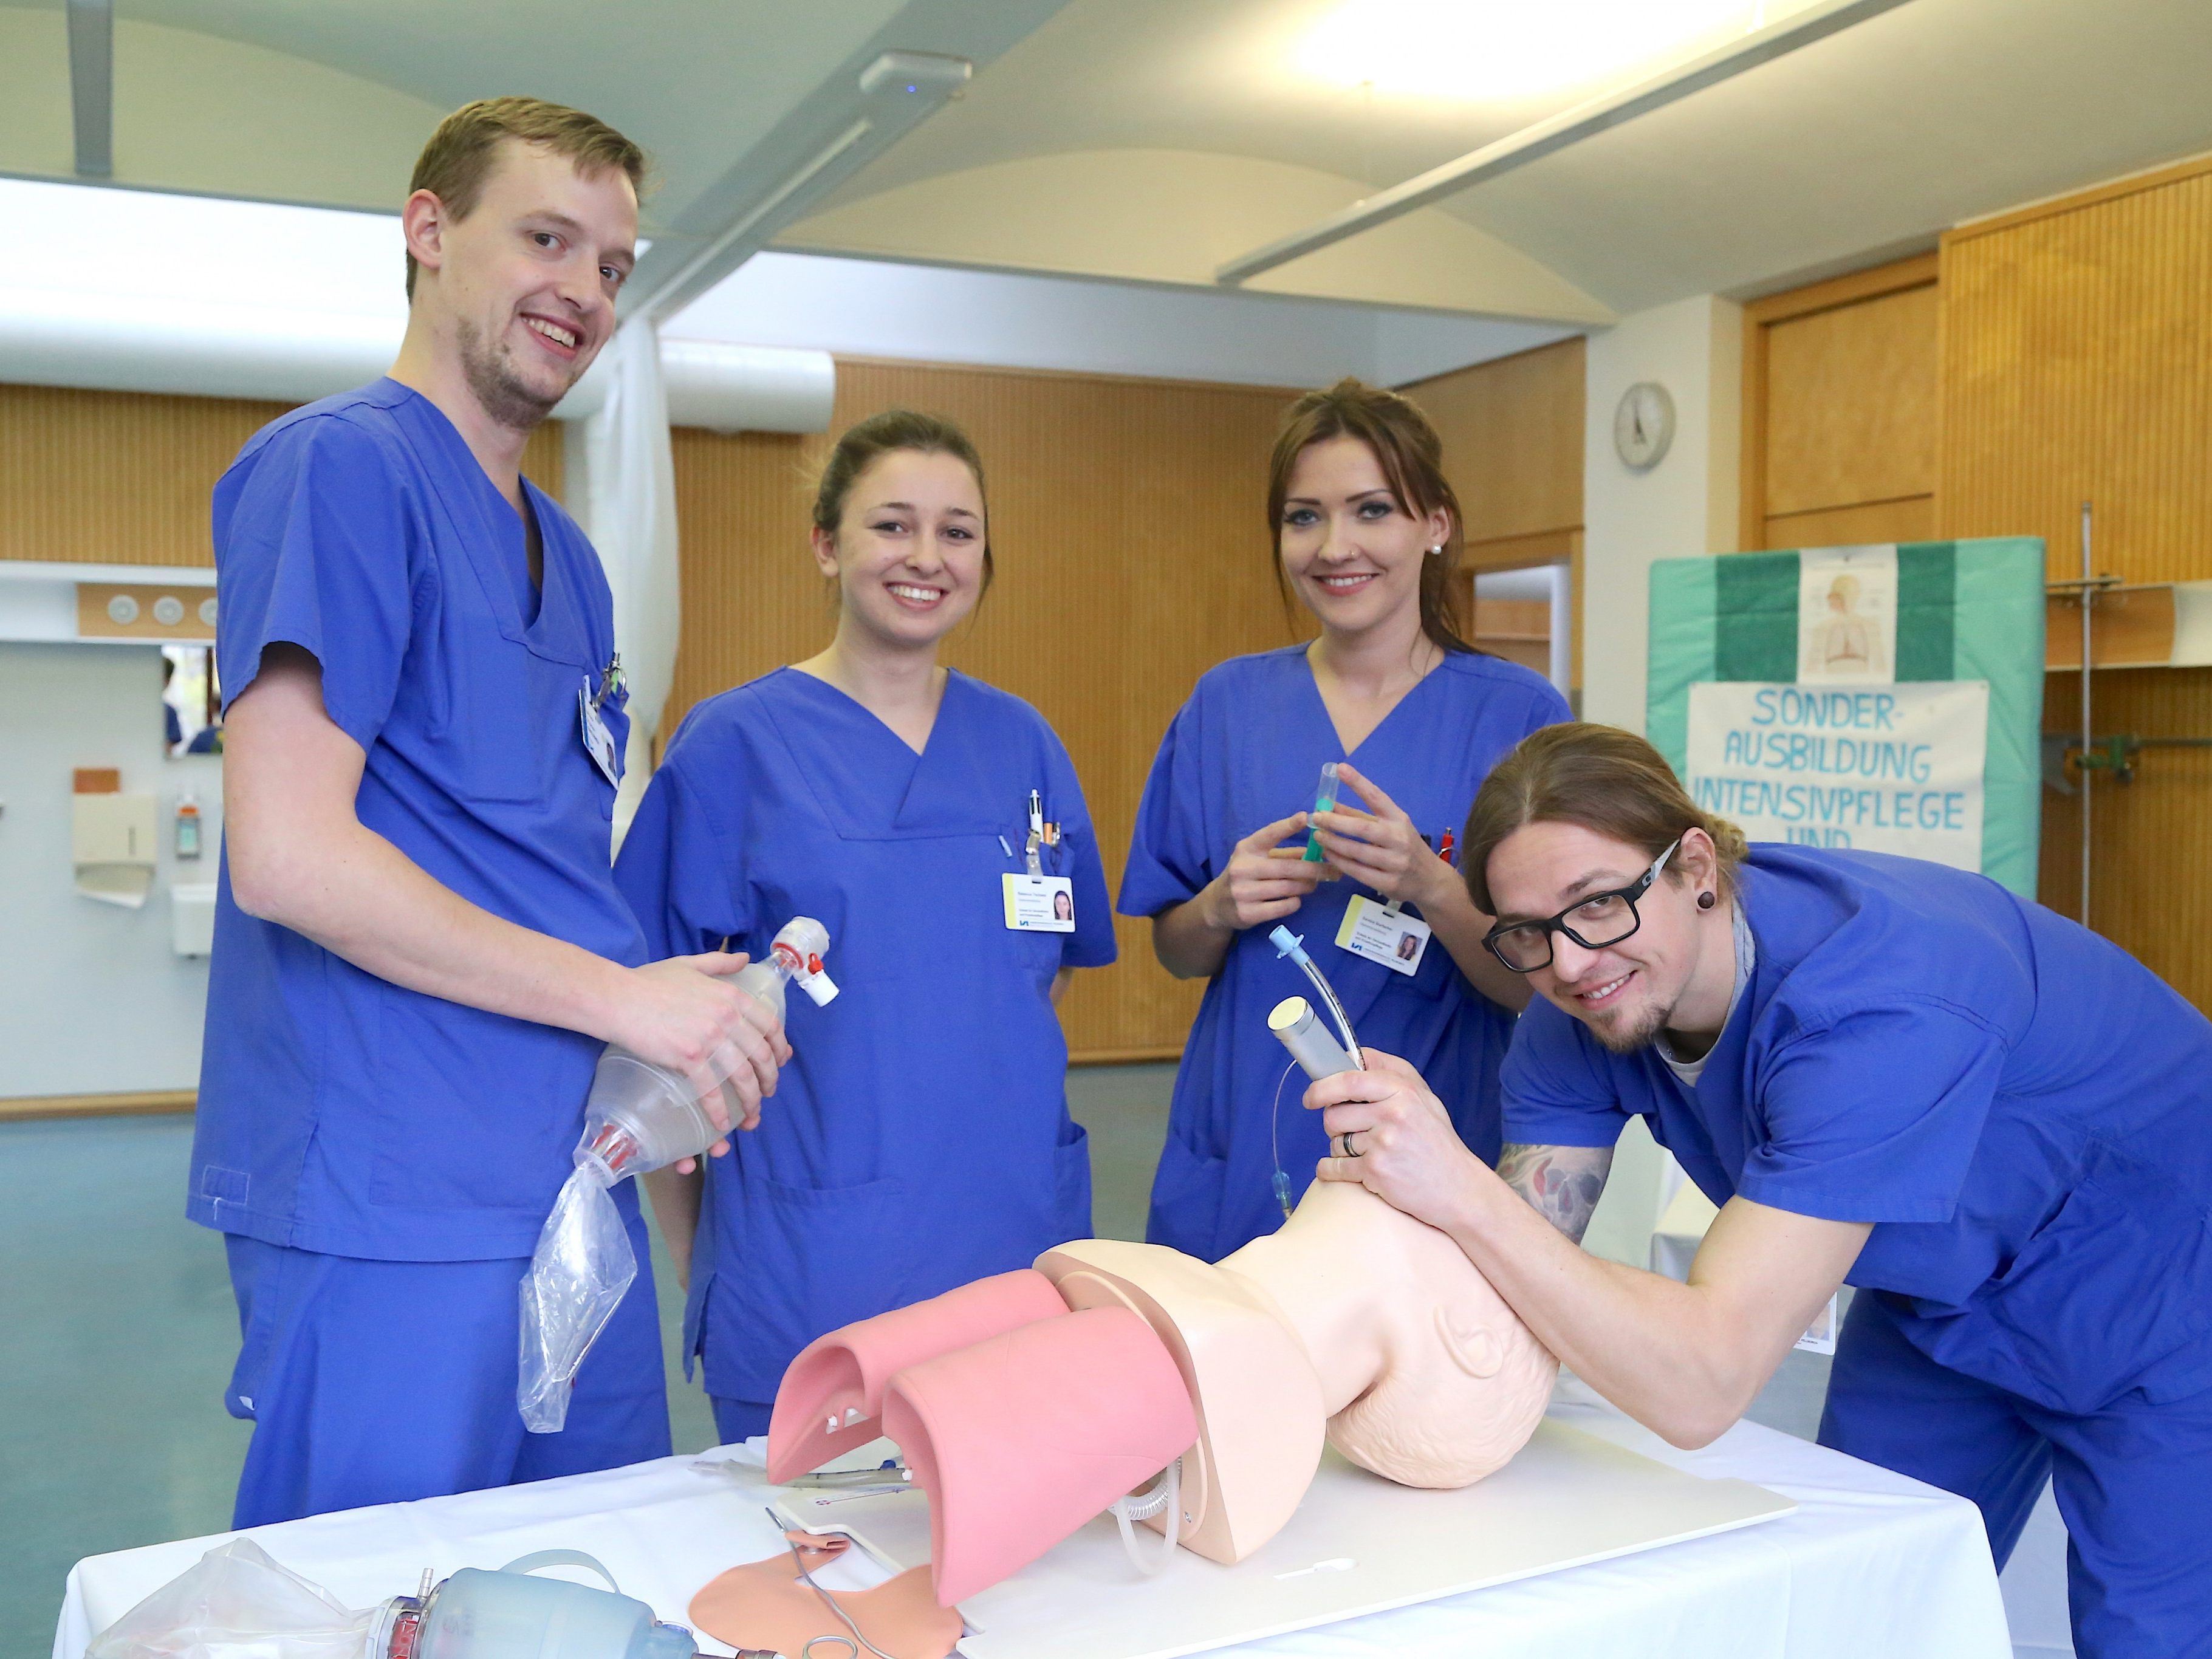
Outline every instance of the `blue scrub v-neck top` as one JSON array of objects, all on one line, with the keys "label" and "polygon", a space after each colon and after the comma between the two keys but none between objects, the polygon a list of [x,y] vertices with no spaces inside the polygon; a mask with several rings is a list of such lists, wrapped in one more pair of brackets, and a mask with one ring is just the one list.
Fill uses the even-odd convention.
[{"label": "blue scrub v-neck top", "polygon": [[1505,1133],[1515,1143],[1610,1146],[1629,1115],[1639,1115],[1715,1204],[1735,1196],[1816,1218],[1875,1224],[1847,1281],[1892,1297],[1901,1329],[1936,1362],[2062,1411],[2091,1412],[2132,1388],[2168,1400],[2212,1386],[2212,1024],[2132,957],[2104,939],[1983,877],[1927,862],[1867,853],[1757,844],[1740,872],[1741,898],[1757,948],[1753,976],[1693,1088],[1676,1079],[1655,1049],[1611,1054],[1573,1018],[1540,997],[1522,1020],[1504,1072]]},{"label": "blue scrub v-neck top", "polygon": [[[793,1053],[756,1130],[734,1136],[730,1155],[707,1160],[709,1184],[692,1268],[686,1352],[702,1352],[709,1394],[765,1404],[798,1350],[826,1331],[1006,1270],[1091,1230],[1088,1145],[1066,1109],[1066,1042],[1050,995],[1059,969],[1110,963],[1116,947],[1095,833],[1070,757],[1044,719],[1019,698],[953,672],[921,754],[843,690],[788,667],[701,703],[683,721],[623,842],[617,877],[657,951],[743,950],[759,960],[793,915],[813,915],[831,935],[827,966],[842,994],[825,1008],[792,991],[785,1019]],[[1006,926],[1001,878],[1022,872],[1030,791],[1062,838],[1042,854],[1043,872],[1072,881],[1073,933],[1014,932]]]},{"label": "blue scrub v-neck top", "polygon": [[[227,706],[252,684],[269,645],[290,642],[316,658],[329,717],[366,751],[356,816],[438,881],[490,913],[629,966],[644,961],[643,940],[610,870],[614,790],[583,747],[577,697],[614,654],[611,596],[593,550],[559,504],[525,482],[542,543],[544,575],[535,620],[526,621],[516,576],[527,585],[525,526],[444,415],[418,392],[387,379],[289,413],[252,437],[215,489],[219,665]],[[290,929],[246,915],[234,900],[226,853],[221,869],[188,1213],[202,1224],[280,1245],[374,1260],[465,1260],[528,1255],[572,1160],[599,1041],[408,990],[365,972]],[[600,705],[619,752],[629,726],[618,692]]]},{"label": "blue scrub v-neck top", "polygon": [[[1559,691],[1531,671],[1486,653],[1448,653],[1348,757],[1343,751],[1302,645],[1228,660],[1205,674],[1167,732],[1146,785],[1117,904],[1121,915],[1148,918],[1193,897],[1226,867],[1237,842],[1267,823],[1312,806],[1322,764],[1347,759],[1402,807],[1433,846],[1462,830],[1475,794],[1493,765],[1531,731],[1571,717]],[[1282,1224],[1273,1183],[1277,1145],[1294,1194],[1304,1190],[1328,1145],[1317,1115],[1301,1108],[1302,1085],[1285,1076],[1288,1058],[1266,1023],[1279,1000],[1310,990],[1298,968],[1279,957],[1263,926],[1240,933],[1206,989],[1177,1070],[1167,1141],[1154,1184],[1147,1238],[1212,1261]],[[1334,983],[1361,1043],[1405,1057],[1439,1085],[1462,1139],[1493,1163],[1499,1145],[1497,1075],[1515,1017],[1480,994],[1433,939],[1411,978],[1336,946],[1334,941],[1357,884],[1323,882],[1285,921]]]}]

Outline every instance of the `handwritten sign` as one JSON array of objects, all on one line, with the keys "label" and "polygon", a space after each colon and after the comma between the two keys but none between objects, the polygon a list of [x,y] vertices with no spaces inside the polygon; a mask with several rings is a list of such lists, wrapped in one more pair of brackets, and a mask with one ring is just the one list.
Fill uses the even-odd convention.
[{"label": "handwritten sign", "polygon": [[1980,869],[1989,687],[1975,681],[1893,684],[1861,689],[1822,685],[1707,682],[1689,688],[1687,781],[1697,805],[1738,824],[1749,839],[1887,852],[1970,870]]}]

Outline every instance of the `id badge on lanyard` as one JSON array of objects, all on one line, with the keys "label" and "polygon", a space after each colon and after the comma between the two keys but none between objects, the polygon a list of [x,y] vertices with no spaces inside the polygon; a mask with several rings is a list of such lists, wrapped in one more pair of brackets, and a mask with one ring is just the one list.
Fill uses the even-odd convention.
[{"label": "id badge on lanyard", "polygon": [[1334,941],[1339,947],[1407,976],[1416,975],[1431,936],[1431,927],[1418,918],[1405,914],[1395,904],[1363,896],[1355,896],[1348,905]]},{"label": "id badge on lanyard", "polygon": [[600,703],[621,686],[622,678],[618,653],[611,658],[595,694],[590,676],[586,675],[578,694],[580,730],[583,746],[607,781],[618,788],[620,784],[621,758],[614,740],[599,712]]},{"label": "id badge on lanyard", "polygon": [[1011,931],[1072,933],[1075,929],[1073,883],[1069,877],[1045,875],[1042,869],[1042,848],[1060,844],[1060,825],[1043,820],[1041,794],[1033,789],[1028,796],[1029,831],[1024,844],[1026,871],[1023,874],[1007,873],[1001,877],[1005,925]]}]

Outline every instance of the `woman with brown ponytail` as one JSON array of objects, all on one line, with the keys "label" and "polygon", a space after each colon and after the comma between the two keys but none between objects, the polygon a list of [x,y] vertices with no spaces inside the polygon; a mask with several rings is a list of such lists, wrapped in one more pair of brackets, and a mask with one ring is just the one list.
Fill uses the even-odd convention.
[{"label": "woman with brown ponytail", "polygon": [[[1320,626],[1315,641],[1224,662],[1205,675],[1167,733],[1148,780],[1118,901],[1121,914],[1152,919],[1157,955],[1175,975],[1210,981],[1176,1078],[1169,1137],[1153,1188],[1148,1237],[1211,1262],[1278,1226],[1324,1146],[1317,1122],[1289,1100],[1282,1053],[1266,1029],[1268,1009],[1304,984],[1266,937],[1279,921],[1302,936],[1335,984],[1359,1035],[1449,1080],[1455,1122],[1466,1143],[1494,1158],[1499,1143],[1496,1075],[1527,987],[1480,948],[1488,925],[1439,848],[1462,821],[1488,768],[1531,730],[1569,717],[1563,698],[1540,676],[1470,647],[1455,624],[1463,522],[1432,426],[1407,398],[1349,380],[1301,398],[1288,412],[1272,454],[1267,505],[1281,578]],[[1333,811],[1309,814],[1323,763],[1336,763],[1341,799]]]},{"label": "woman with brown ponytail", "polygon": [[794,1354],[826,1331],[1030,1262],[1043,1249],[1091,1232],[1088,1145],[1066,1107],[1066,1048],[1054,1005],[1073,969],[1110,963],[1115,950],[1103,867],[1084,796],[1065,746],[1038,712],[1018,697],[941,665],[940,649],[990,583],[994,555],[981,457],[958,426],[930,414],[891,410],[848,428],[833,447],[816,495],[811,556],[836,595],[836,631],[824,651],[696,705],[670,745],[623,847],[616,877],[649,939],[686,939],[701,952],[723,945],[761,957],[787,919],[810,915],[829,930],[837,1001],[787,1010],[796,1052],[757,1119],[706,1164],[703,1215],[699,1186],[648,1176],[678,1267],[689,1269],[685,1352],[703,1356],[706,1387],[726,1441],[764,1433],[781,1377]]},{"label": "woman with brown ponytail", "polygon": [[[2075,1649],[2086,1658],[2212,1653],[2212,1035],[2208,1020],[2118,947],[1978,874],[1878,853],[1758,844],[1698,809],[1648,742],[1613,727],[1570,724],[1533,735],[1490,775],[1469,817],[1464,849],[1472,902],[1498,916],[1488,948],[1539,994],[1516,1033],[1503,1077],[1507,1152],[1495,1174],[1460,1145],[1431,1074],[1368,1048],[1368,1069],[1316,1084],[1307,1099],[1338,1144],[1322,1178],[1357,1182],[1451,1236],[1558,1358],[1616,1405],[1678,1446],[1703,1446],[1733,1424],[1841,1283],[1856,1285],[1831,1375],[1821,1442],[1973,1499],[2002,1567],[2047,1480],[2068,1527]],[[1639,1115],[1720,1210],[1683,1285],[1576,1249],[1629,1116]]]}]

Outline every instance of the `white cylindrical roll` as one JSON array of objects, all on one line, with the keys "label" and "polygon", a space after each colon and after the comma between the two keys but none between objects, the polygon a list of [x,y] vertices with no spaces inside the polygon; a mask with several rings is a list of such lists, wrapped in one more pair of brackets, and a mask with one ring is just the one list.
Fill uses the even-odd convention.
[{"label": "white cylindrical roll", "polygon": [[1354,1068],[1348,1054],[1304,997],[1292,996],[1278,1004],[1269,1015],[1268,1026],[1309,1077],[1316,1080]]},{"label": "white cylindrical roll", "polygon": [[836,387],[835,362],[828,352],[664,337],[661,342],[661,357],[671,423],[729,433],[739,431],[819,432],[830,424]]}]

